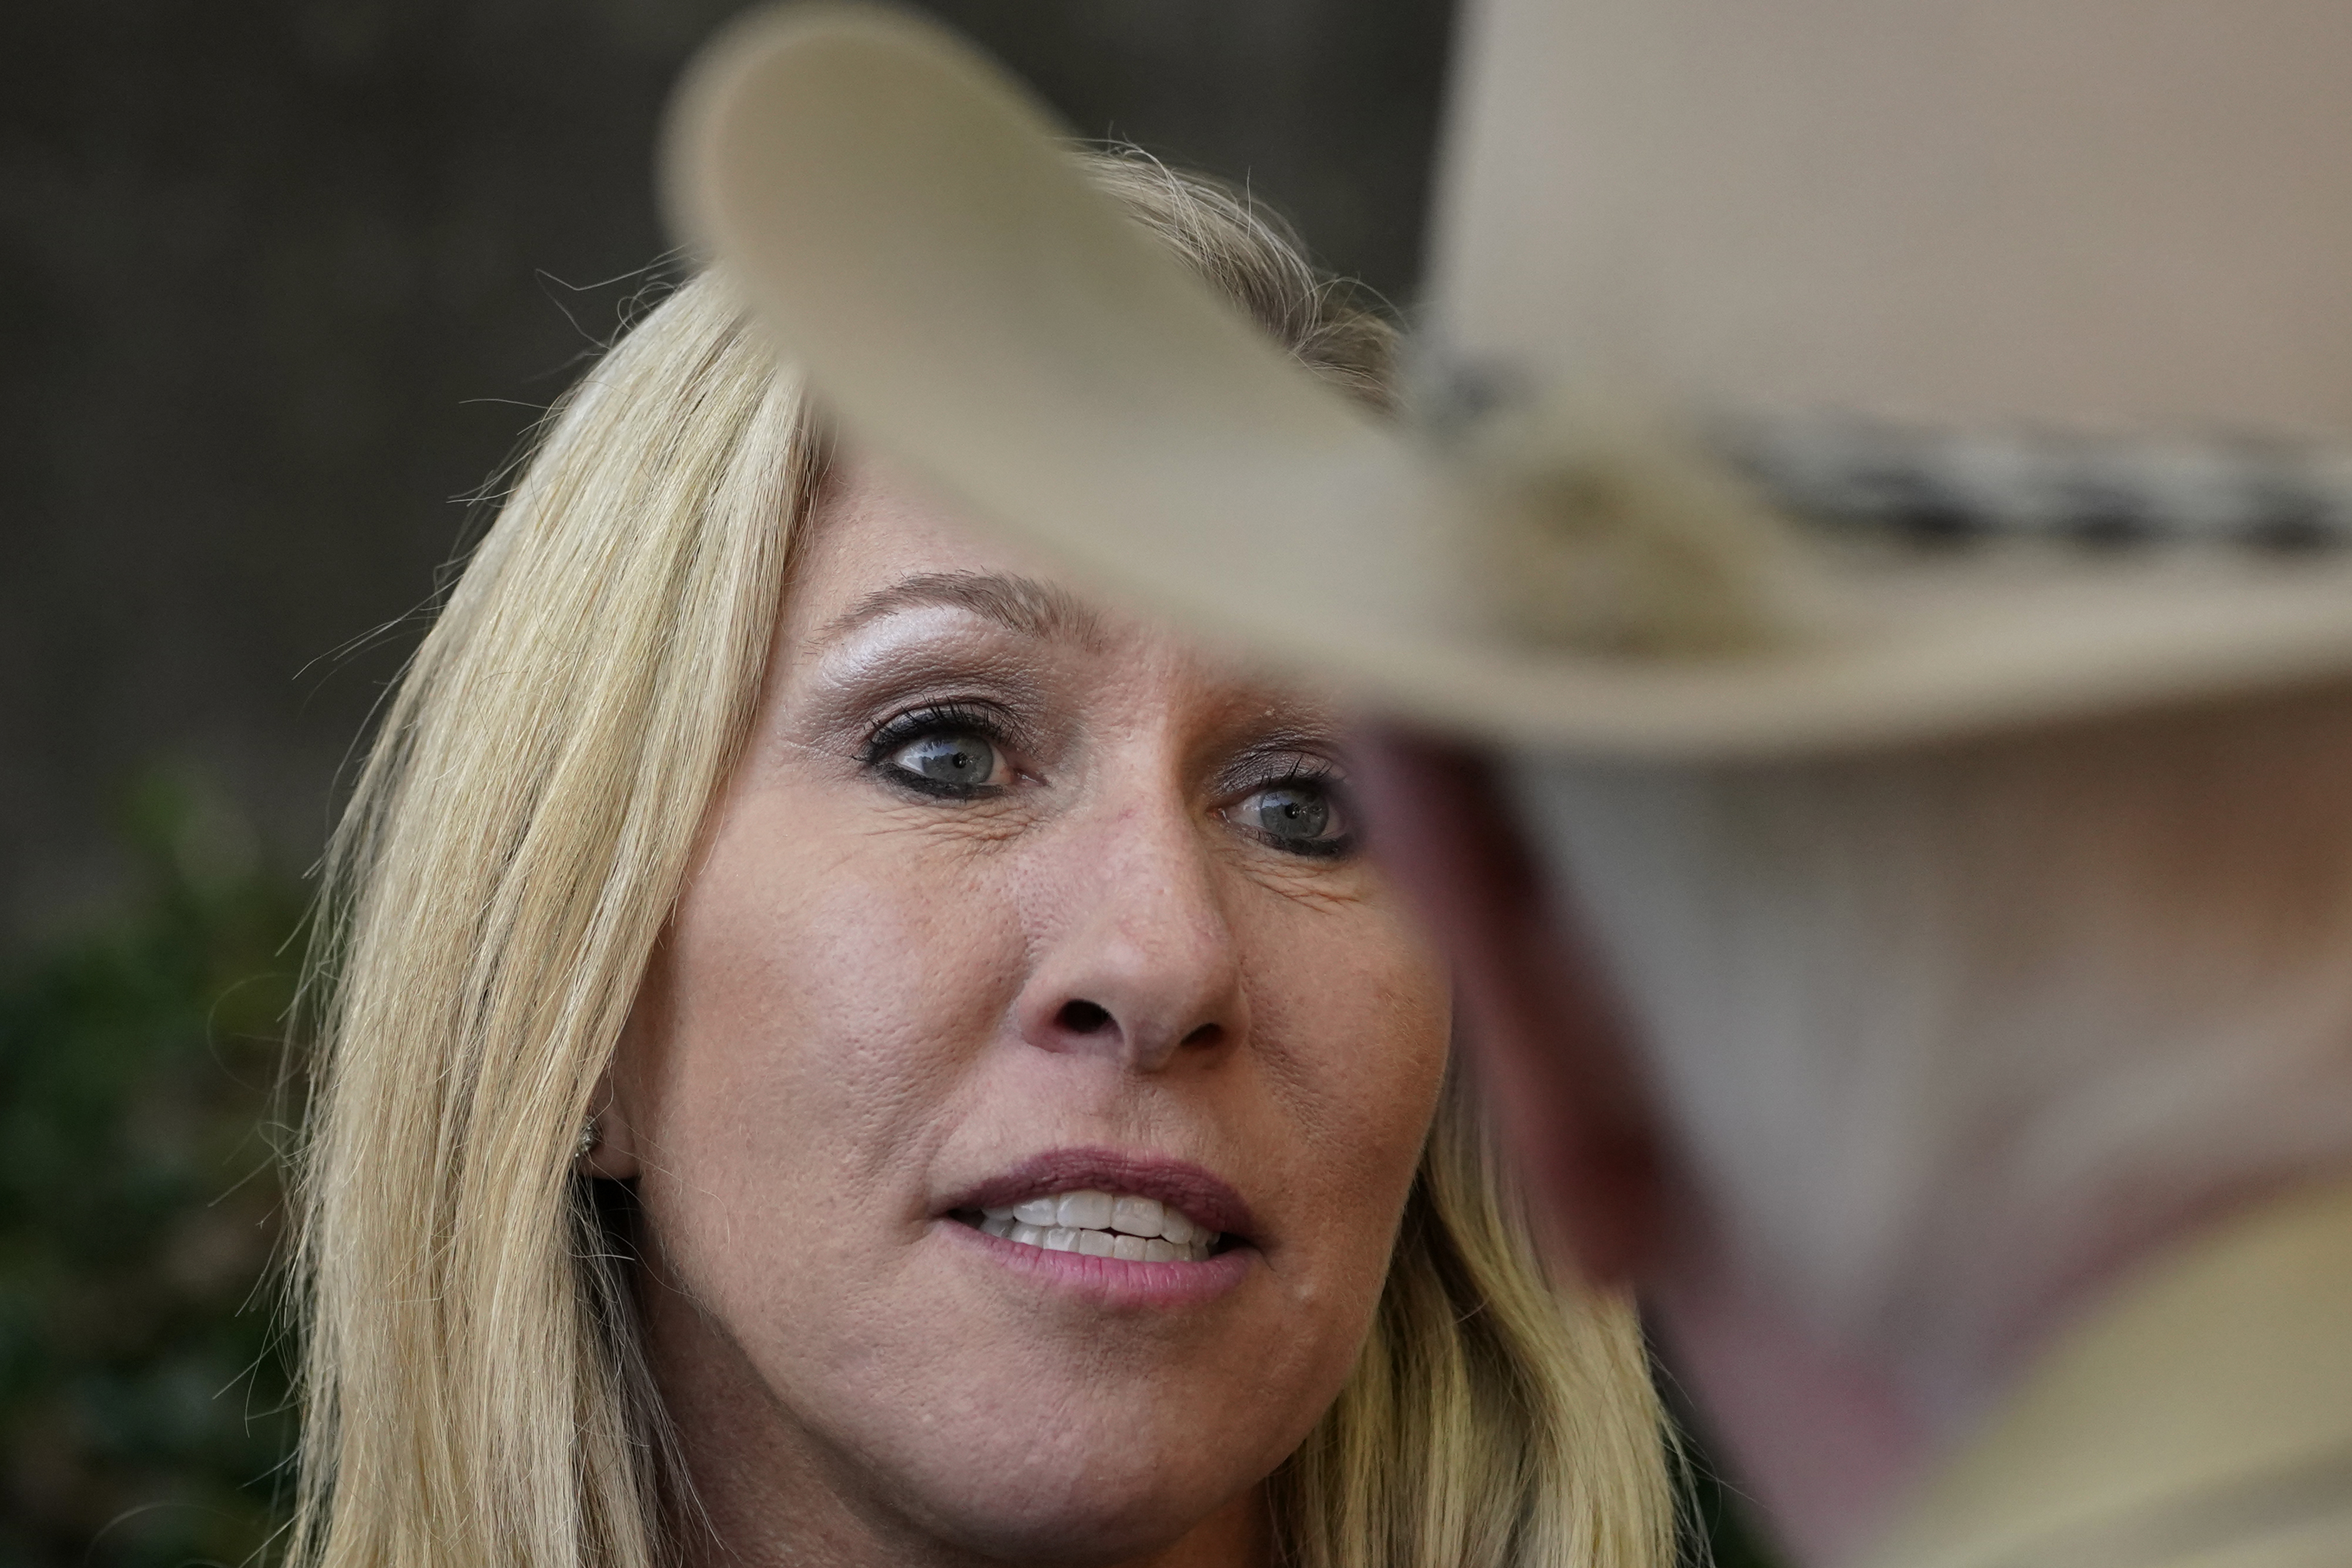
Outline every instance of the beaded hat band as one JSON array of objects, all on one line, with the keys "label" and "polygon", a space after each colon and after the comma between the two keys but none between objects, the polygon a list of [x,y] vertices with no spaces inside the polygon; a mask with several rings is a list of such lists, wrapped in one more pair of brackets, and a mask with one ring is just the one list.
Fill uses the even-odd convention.
[{"label": "beaded hat band", "polygon": [[1726,434],[1726,456],[1786,512],[1850,532],[1935,545],[2042,539],[2097,549],[2168,546],[2223,546],[2269,553],[2337,550],[2352,543],[2352,453],[2247,440],[2150,440],[2037,432],[1995,433],[1945,432],[1884,423],[1817,420],[1751,423]]}]

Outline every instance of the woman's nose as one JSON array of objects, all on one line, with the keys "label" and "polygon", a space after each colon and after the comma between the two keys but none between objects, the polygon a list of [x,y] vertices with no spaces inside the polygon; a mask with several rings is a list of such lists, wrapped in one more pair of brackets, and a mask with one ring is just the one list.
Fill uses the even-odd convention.
[{"label": "woman's nose", "polygon": [[1247,1012],[1237,947],[1205,848],[1192,826],[1178,817],[1146,830],[1130,816],[1108,845],[1075,846],[1068,869],[1051,896],[1061,905],[1045,923],[1053,933],[1017,1004],[1021,1034],[1033,1046],[1055,1051],[1088,1051],[1115,1056],[1134,1070],[1150,1072],[1229,1049],[1246,1037]]}]

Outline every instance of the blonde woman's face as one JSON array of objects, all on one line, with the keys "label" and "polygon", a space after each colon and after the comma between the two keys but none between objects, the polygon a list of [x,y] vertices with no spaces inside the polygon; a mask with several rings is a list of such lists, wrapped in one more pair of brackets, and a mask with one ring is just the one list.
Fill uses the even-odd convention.
[{"label": "blonde woman's face", "polygon": [[1368,1327],[1440,1082],[1449,1026],[1446,978],[1393,891],[1360,853],[1334,713],[1313,700],[1244,681],[1179,640],[1081,603],[865,462],[838,469],[796,563],[757,722],[623,1042],[597,1170],[636,1178],[647,1243],[644,1294],[652,1364],[722,1541],[754,1563],[804,1552],[814,1561],[1253,1562],[1267,1552],[1261,1482],[1300,1442],[1347,1378]]}]

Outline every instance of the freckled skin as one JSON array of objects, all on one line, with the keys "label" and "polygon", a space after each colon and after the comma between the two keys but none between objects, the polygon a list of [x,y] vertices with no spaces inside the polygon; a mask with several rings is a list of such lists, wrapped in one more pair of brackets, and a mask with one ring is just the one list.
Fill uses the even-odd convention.
[{"label": "freckled skin", "polygon": [[[1249,682],[1154,628],[1103,615],[1066,637],[1023,637],[962,606],[919,605],[832,631],[870,595],[920,573],[1044,574],[980,540],[873,464],[845,463],[796,562],[758,720],[616,1058],[598,1171],[636,1180],[650,1235],[644,1295],[650,1358],[729,1562],[1252,1564],[1271,1560],[1261,1485],[1335,1397],[1361,1343],[1440,1082],[1449,1026],[1446,978],[1395,891],[1360,854],[1305,856],[1258,833],[1237,763],[1280,744],[1337,756],[1338,721],[1317,702]],[[1234,1289],[1203,1304],[1108,1308],[1001,1266],[944,1209],[958,1194],[1042,1152],[1081,1145],[1191,1161],[1234,1187],[1255,1215],[1251,1268]],[[908,793],[866,756],[875,728],[925,702],[967,698],[999,703],[1020,721],[985,798],[946,801]],[[1091,1001],[1109,1022],[1080,1031],[1063,1008]]]}]

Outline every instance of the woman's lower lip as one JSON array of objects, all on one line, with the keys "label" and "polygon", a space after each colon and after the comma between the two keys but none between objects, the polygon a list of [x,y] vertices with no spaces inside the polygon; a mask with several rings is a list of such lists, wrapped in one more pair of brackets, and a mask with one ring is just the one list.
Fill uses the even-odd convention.
[{"label": "woman's lower lip", "polygon": [[1256,1256],[1255,1248],[1235,1245],[1199,1263],[1130,1261],[1069,1251],[1055,1251],[992,1236],[952,1218],[943,1217],[934,1223],[951,1243],[971,1248],[981,1261],[1051,1290],[1091,1300],[1104,1308],[1181,1308],[1207,1303],[1234,1289],[1249,1273]]}]

